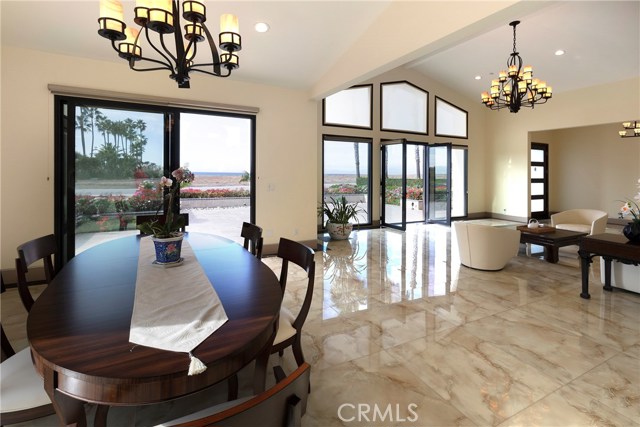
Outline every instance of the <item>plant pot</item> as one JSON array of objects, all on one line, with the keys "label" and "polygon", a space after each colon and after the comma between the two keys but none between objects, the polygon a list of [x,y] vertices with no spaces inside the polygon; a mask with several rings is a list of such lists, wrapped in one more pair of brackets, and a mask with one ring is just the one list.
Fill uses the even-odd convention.
[{"label": "plant pot", "polygon": [[626,225],[623,229],[623,233],[628,240],[635,243],[640,243],[640,222],[632,221]]},{"label": "plant pot", "polygon": [[347,239],[350,235],[353,229],[353,224],[349,223],[346,224],[342,224],[327,222],[326,227],[329,234],[332,239],[337,240],[343,240]]},{"label": "plant pot", "polygon": [[155,263],[163,265],[178,263],[182,261],[181,254],[181,248],[184,235],[181,232],[178,236],[167,238],[158,238],[154,236],[151,237],[154,243],[155,249],[156,259]]}]

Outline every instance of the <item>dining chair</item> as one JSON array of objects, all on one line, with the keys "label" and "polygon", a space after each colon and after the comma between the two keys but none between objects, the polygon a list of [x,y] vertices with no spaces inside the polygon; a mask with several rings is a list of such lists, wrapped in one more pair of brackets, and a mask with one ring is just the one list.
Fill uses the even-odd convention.
[{"label": "dining chair", "polygon": [[[141,225],[154,220],[159,220],[160,224],[164,224],[166,217],[165,215],[136,215],[136,228]],[[176,214],[184,219],[183,227],[181,229],[182,232],[186,232],[186,228],[189,224],[189,213],[180,213]],[[143,234],[141,230],[139,234]]]},{"label": "dining chair", "polygon": [[28,313],[34,303],[34,299],[28,288],[28,284],[26,276],[29,267],[37,261],[42,260],[44,264],[45,281],[48,285],[55,276],[55,270],[53,264],[53,257],[56,252],[56,241],[54,235],[50,234],[24,243],[17,247],[18,257],[15,261],[17,277],[17,284],[20,298]]},{"label": "dining chair", "polygon": [[315,270],[314,251],[310,248],[300,243],[285,238],[281,238],[279,242],[277,256],[282,258],[282,264],[279,281],[284,298],[289,270],[289,263],[294,263],[304,270],[307,274],[307,286],[305,296],[296,316],[287,307],[281,306],[278,329],[271,351],[272,354],[278,352],[281,357],[285,349],[291,345],[295,359],[299,367],[305,362],[301,345],[302,328],[310,309],[313,292],[315,275]]},{"label": "dining chair", "polygon": [[263,230],[262,228],[254,224],[246,222],[243,222],[241,232],[241,236],[244,240],[243,246],[255,256],[259,259],[262,259],[263,239],[262,234]]},{"label": "dining chair", "polygon": [[8,339],[0,323],[2,355],[2,362],[0,368],[0,425],[5,425],[28,421],[54,414],[55,410],[44,388],[43,380],[38,374],[34,368],[29,347],[16,353]]},{"label": "dining chair", "polygon": [[284,372],[280,366],[274,366],[277,384],[261,393],[204,409],[186,416],[166,422],[156,427],[186,427],[222,425],[231,427],[238,426],[263,426],[267,427],[300,426],[302,417],[306,411],[307,401],[309,393],[310,364],[304,363],[288,376],[285,376]]}]

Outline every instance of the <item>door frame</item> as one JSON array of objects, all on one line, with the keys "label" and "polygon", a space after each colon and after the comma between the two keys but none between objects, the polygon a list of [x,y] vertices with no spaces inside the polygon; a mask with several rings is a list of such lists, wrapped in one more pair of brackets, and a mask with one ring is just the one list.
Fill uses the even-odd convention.
[{"label": "door frame", "polygon": [[[530,150],[539,150],[543,151],[543,162],[538,162],[530,161],[530,166],[529,175],[530,179],[529,192],[529,210],[530,218],[541,219],[548,219],[549,217],[549,145],[543,143],[531,142]],[[531,195],[531,185],[535,183],[543,183],[543,195]],[[543,211],[538,211],[534,213],[531,209],[531,202],[534,200],[543,200],[544,207]],[[531,167],[543,167],[543,178],[531,178]]]},{"label": "door frame", "polygon": [[[451,162],[452,157],[451,153],[453,144],[449,142],[447,143],[439,143],[429,144],[428,147],[427,160],[429,167],[427,168],[428,172],[427,188],[423,197],[425,201],[425,207],[427,215],[427,223],[440,224],[450,226],[451,222]],[[435,187],[435,169],[433,175],[433,182],[432,180],[431,161],[432,153],[432,149],[437,149],[445,146],[447,154],[446,184],[447,188],[446,193],[446,215],[444,219],[432,219],[432,198],[435,194],[435,191],[432,192],[432,182]]]},{"label": "door frame", "polygon": [[[404,231],[406,230],[406,164],[407,140],[403,138],[400,139],[382,140],[380,144],[381,156],[381,162],[380,169],[381,173],[380,180],[380,186],[381,190],[380,199],[380,225],[382,226]],[[385,210],[386,178],[385,180],[386,172],[387,156],[386,147],[392,145],[401,145],[402,149],[402,164],[401,168],[402,172],[401,183],[401,223],[387,223],[385,217]]]}]

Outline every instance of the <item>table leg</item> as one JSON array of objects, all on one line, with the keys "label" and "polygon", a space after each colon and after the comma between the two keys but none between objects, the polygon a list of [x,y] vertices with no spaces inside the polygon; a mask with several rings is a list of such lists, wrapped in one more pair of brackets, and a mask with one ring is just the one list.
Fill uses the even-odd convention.
[{"label": "table leg", "polygon": [[604,263],[605,284],[603,288],[604,290],[609,291],[613,291],[613,289],[611,285],[611,270],[612,258],[608,257],[603,257],[605,264]]},{"label": "table leg", "polygon": [[547,262],[554,263],[558,263],[559,259],[559,256],[558,247],[552,246],[544,246],[544,251],[545,259]]},{"label": "table leg", "polygon": [[71,427],[87,427],[86,415],[83,402],[66,395],[57,390],[57,379],[58,373],[45,366],[43,372],[45,390],[52,402],[61,425]]},{"label": "table leg", "polygon": [[589,271],[590,263],[592,262],[590,257],[588,253],[584,253],[579,250],[579,253],[581,260],[582,291],[580,296],[585,299],[590,299],[590,295],[588,291]]}]

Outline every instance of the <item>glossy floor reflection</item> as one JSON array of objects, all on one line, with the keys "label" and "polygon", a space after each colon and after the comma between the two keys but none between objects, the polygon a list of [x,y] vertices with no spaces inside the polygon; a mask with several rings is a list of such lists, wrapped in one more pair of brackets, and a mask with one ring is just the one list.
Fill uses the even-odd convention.
[{"label": "glossy floor reflection", "polygon": [[[580,299],[580,271],[577,255],[562,250],[559,264],[546,263],[536,251],[524,248],[501,272],[480,272],[460,265],[449,227],[433,225],[410,226],[405,233],[387,229],[355,231],[348,241],[330,241],[327,236],[319,236],[316,258],[316,285],[312,307],[304,327],[303,347],[307,361],[312,365],[311,394],[303,426],[593,426],[640,426],[640,295],[618,290],[610,293],[602,291],[597,262],[591,270],[591,300]],[[150,406],[132,415],[132,410],[111,411],[108,425],[152,425],[151,420],[159,419],[161,410]],[[294,310],[304,296],[304,274],[291,266],[284,304]],[[296,367],[290,349],[282,359],[272,355],[271,364],[281,363],[289,373]],[[267,257],[262,260],[278,273],[281,263],[277,257]],[[47,426],[56,419],[50,418],[29,425]],[[241,378],[241,389],[248,387],[249,377]]]},{"label": "glossy floor reflection", "polygon": [[[449,227],[431,225],[410,227],[405,233],[389,230],[356,230],[349,241],[318,241],[316,286],[313,306],[304,328],[304,354],[312,366],[312,393],[303,426],[378,426],[401,425],[428,426],[497,426],[526,425],[537,426],[640,425],[640,295],[621,291],[603,293],[596,263],[591,275],[591,300],[580,299],[580,271],[577,257],[566,251],[558,264],[545,263],[539,256],[526,256],[525,248],[500,272],[477,271],[460,266],[455,245],[452,253]],[[303,294],[291,280],[284,304],[294,307]],[[277,258],[263,260],[276,270],[279,265]],[[285,357],[285,363],[292,370],[291,358]]]}]

